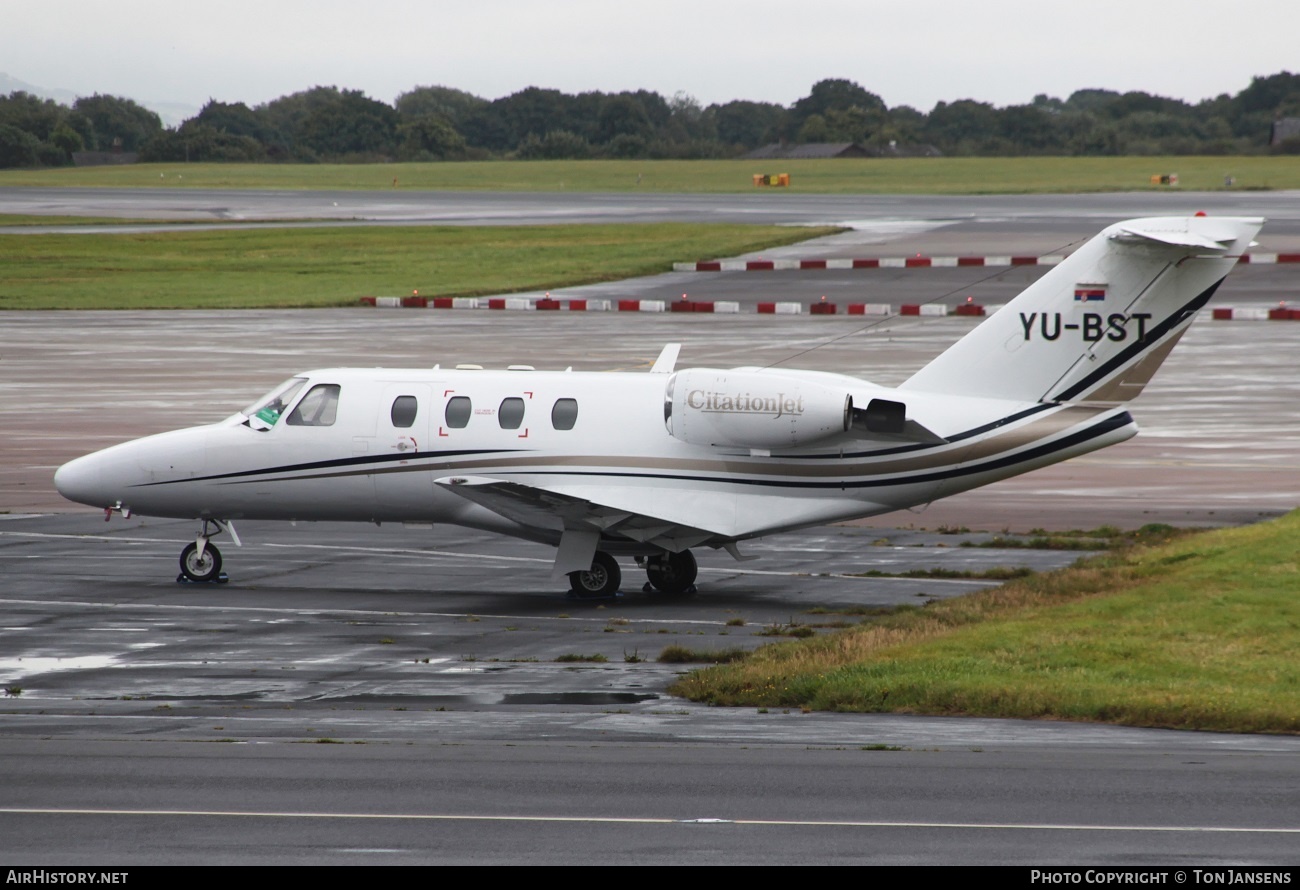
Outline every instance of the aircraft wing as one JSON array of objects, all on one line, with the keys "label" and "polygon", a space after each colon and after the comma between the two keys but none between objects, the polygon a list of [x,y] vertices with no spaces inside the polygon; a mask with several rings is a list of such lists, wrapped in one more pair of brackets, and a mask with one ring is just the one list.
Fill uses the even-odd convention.
[{"label": "aircraft wing", "polygon": [[709,510],[691,510],[692,521],[684,521],[682,499],[676,498],[662,510],[655,510],[655,498],[644,491],[633,493],[602,487],[600,502],[585,496],[586,492],[565,490],[561,487],[543,487],[484,476],[457,476],[436,479],[434,484],[525,526],[563,530],[560,559],[568,563],[566,539],[574,540],[576,568],[590,567],[589,549],[593,552],[601,535],[619,536],[678,552],[717,536],[726,536],[729,524],[723,515],[709,516]]}]

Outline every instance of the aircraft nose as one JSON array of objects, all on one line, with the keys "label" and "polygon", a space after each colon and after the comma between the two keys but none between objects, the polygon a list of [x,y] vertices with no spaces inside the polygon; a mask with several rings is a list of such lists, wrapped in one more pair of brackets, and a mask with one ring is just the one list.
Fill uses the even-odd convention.
[{"label": "aircraft nose", "polygon": [[57,490],[63,497],[76,502],[96,506],[111,506],[104,488],[102,476],[102,461],[92,454],[72,461],[60,467],[54,475],[54,483]]}]

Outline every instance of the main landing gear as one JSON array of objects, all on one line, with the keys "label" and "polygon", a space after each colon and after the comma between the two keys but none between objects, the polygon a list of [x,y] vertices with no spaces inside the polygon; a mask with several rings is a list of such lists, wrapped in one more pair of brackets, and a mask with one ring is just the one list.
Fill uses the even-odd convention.
[{"label": "main landing gear", "polygon": [[643,564],[648,576],[648,586],[659,593],[671,596],[692,595],[695,591],[694,583],[698,573],[697,561],[689,549],[675,553],[666,552],[637,561]]},{"label": "main landing gear", "polygon": [[176,580],[200,583],[224,581],[226,577],[221,573],[222,559],[219,549],[208,541],[210,537],[223,531],[229,531],[236,544],[240,543],[232,523],[209,519],[204,519],[202,529],[195,542],[187,544],[180,553],[180,564],[181,574]]},{"label": "main landing gear", "polygon": [[[637,564],[645,569],[649,580],[645,588],[646,592],[655,592],[671,596],[689,595],[694,593],[698,569],[696,559],[688,549],[677,553],[665,552],[648,557],[637,556]],[[613,596],[618,590],[621,583],[621,571],[616,560],[605,551],[596,551],[591,570],[568,573],[573,594],[579,598],[603,598]]]},{"label": "main landing gear", "polygon": [[579,598],[601,598],[613,596],[617,591],[621,583],[621,571],[616,560],[605,551],[597,551],[594,555],[592,567],[586,571],[576,571],[568,574],[572,592]]}]

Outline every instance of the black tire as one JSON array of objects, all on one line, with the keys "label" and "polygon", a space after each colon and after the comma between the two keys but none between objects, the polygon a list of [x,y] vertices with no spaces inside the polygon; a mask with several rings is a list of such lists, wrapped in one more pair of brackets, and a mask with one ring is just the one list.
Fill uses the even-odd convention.
[{"label": "black tire", "polygon": [[650,584],[659,592],[669,595],[681,595],[693,592],[694,584],[698,574],[697,561],[689,549],[676,553],[666,553],[650,558],[645,565]]},{"label": "black tire", "polygon": [[621,571],[616,560],[607,553],[598,550],[594,556],[592,568],[587,571],[577,571],[568,574],[572,591],[578,598],[596,598],[612,596],[617,592],[621,583]]},{"label": "black tire", "polygon": [[216,579],[220,574],[222,563],[221,553],[211,542],[207,544],[201,557],[199,556],[197,543],[191,542],[182,551],[180,557],[180,566],[182,574],[192,582],[208,582]]}]

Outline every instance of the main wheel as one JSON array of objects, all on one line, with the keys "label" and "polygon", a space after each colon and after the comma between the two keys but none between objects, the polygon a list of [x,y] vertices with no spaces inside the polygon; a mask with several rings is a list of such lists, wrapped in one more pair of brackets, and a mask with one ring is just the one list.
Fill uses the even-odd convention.
[{"label": "main wheel", "polygon": [[645,565],[650,584],[660,592],[671,595],[679,595],[691,591],[698,574],[697,561],[689,549],[676,553],[666,553],[650,558]]},{"label": "main wheel", "polygon": [[597,551],[594,556],[592,567],[586,571],[573,572],[568,575],[573,593],[581,598],[592,598],[612,596],[618,589],[621,583],[621,572],[617,562],[612,556],[602,551]]},{"label": "main wheel", "polygon": [[182,574],[191,581],[198,582],[207,582],[216,579],[220,573],[222,561],[219,550],[209,542],[200,556],[196,542],[190,542],[182,551],[180,557],[180,566]]}]

